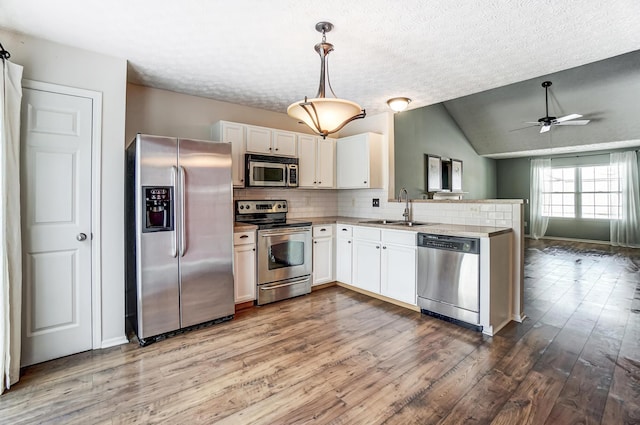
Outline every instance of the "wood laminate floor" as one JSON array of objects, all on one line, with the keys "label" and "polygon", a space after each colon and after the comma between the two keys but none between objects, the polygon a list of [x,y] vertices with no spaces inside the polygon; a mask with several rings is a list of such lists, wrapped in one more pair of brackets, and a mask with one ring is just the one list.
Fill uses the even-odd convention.
[{"label": "wood laminate floor", "polygon": [[553,241],[528,241],[525,258],[525,311],[528,317],[522,324],[512,323],[493,338],[335,286],[302,297],[240,312],[233,321],[186,333],[142,348],[134,342],[109,349],[82,353],[26,368],[20,382],[0,397],[0,423],[128,424],[132,423],[211,424],[431,424],[628,424],[640,422],[640,251]]}]

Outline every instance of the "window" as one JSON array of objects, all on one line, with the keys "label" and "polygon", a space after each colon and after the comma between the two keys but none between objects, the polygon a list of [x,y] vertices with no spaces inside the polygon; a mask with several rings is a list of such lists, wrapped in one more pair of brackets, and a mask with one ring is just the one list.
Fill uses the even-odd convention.
[{"label": "window", "polygon": [[548,192],[543,192],[543,200],[544,204],[543,215],[551,217],[595,219],[618,219],[618,214],[620,195],[617,172],[616,168],[605,165],[573,167],[559,168],[552,168],[549,182],[545,186]]}]

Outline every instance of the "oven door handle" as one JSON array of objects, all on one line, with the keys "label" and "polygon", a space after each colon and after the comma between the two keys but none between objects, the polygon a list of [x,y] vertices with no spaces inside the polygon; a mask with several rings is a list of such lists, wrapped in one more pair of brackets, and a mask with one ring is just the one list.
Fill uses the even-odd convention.
[{"label": "oven door handle", "polygon": [[259,234],[263,237],[281,236],[285,236],[295,234],[301,234],[306,233],[311,231],[311,227],[304,227],[306,228],[301,228],[301,230],[289,230],[267,231],[259,231]]},{"label": "oven door handle", "polygon": [[271,286],[267,284],[266,285],[262,285],[260,286],[260,290],[268,290],[275,289],[283,287],[291,286],[296,284],[304,282],[309,280],[309,276],[301,278],[289,282],[280,284],[272,285]]}]

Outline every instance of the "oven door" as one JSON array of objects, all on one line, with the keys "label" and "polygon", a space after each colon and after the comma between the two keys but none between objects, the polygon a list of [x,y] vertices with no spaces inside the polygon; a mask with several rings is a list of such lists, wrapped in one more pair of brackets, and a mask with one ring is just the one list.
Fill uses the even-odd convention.
[{"label": "oven door", "polygon": [[258,262],[258,285],[307,275],[311,274],[312,247],[311,227],[298,227],[294,228],[267,229],[258,231],[258,250],[257,254]]},{"label": "oven door", "polygon": [[248,166],[246,180],[251,187],[285,187],[287,184],[287,164],[272,162],[265,162],[251,161]]}]

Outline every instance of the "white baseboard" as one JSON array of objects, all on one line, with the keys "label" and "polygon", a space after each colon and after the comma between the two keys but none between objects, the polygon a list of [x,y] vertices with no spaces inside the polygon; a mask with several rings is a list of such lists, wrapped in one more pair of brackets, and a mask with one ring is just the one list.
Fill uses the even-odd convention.
[{"label": "white baseboard", "polygon": [[105,340],[102,341],[101,347],[102,349],[111,347],[124,344],[126,344],[130,341],[126,338],[127,337],[123,335],[118,337]]},{"label": "white baseboard", "polygon": [[[538,239],[551,240],[556,240],[574,242],[590,243],[593,244],[611,245],[609,241],[596,240],[582,239],[570,238],[550,236],[544,236]],[[530,235],[526,233],[525,238],[532,239]]]}]

